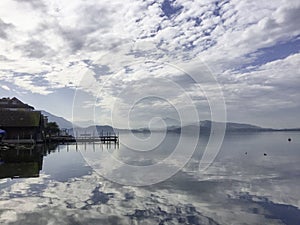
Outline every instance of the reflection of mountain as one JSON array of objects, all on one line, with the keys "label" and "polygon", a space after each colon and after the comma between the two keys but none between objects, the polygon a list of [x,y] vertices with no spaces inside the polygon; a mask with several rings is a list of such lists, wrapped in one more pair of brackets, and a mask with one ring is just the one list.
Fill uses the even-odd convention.
[{"label": "reflection of mountain", "polygon": [[43,161],[43,157],[46,153],[43,147],[45,146],[28,146],[20,148],[14,147],[1,146],[0,155],[0,179],[7,178],[20,178],[39,177],[39,174],[42,169]]}]

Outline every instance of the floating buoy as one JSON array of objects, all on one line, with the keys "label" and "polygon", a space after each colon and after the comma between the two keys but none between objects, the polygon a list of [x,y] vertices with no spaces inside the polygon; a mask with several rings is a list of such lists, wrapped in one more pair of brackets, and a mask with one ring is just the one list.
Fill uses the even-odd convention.
[{"label": "floating buoy", "polygon": [[245,152],[245,155],[247,155],[247,152]]},{"label": "floating buoy", "polygon": [[293,140],[290,138],[288,138],[288,141],[291,142]]},{"label": "floating buoy", "polygon": [[267,153],[264,153],[264,156],[267,156]]}]

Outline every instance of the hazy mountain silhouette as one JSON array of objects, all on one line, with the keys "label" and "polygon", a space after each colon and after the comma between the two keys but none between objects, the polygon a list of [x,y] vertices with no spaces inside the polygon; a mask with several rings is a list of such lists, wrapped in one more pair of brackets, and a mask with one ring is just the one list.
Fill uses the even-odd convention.
[{"label": "hazy mountain silhouette", "polygon": [[[43,110],[42,109],[42,114],[48,117],[49,122],[56,122],[61,129],[66,129],[70,135],[74,135],[74,134],[78,135],[91,134],[91,135],[114,134],[115,132],[119,132],[130,131],[130,130],[126,129],[122,129],[114,128],[110,126],[106,125],[86,126],[84,127],[85,123],[80,124],[84,126],[75,125],[74,128],[72,123],[62,117],[57,116]],[[179,133],[183,130],[187,131],[192,132],[199,129],[201,133],[209,133],[213,123],[217,129],[225,124],[221,122],[215,122],[208,120],[200,121],[200,122],[180,127],[180,121],[175,119],[166,117],[167,118],[163,118],[168,128],[167,127],[168,132],[172,132]],[[250,132],[273,131],[300,131],[300,128],[283,129],[279,129],[265,128],[258,126],[250,124],[242,123],[226,122],[226,132]],[[131,131],[136,132],[144,133],[145,132],[150,132],[149,128],[142,128],[138,129],[132,129]],[[156,129],[152,132],[159,132],[159,129]]]},{"label": "hazy mountain silhouette", "polygon": [[73,124],[69,121],[65,119],[62,117],[57,116],[50,113],[46,111],[42,110],[41,111],[43,115],[48,117],[48,121],[51,122],[56,122],[60,128],[61,129],[69,129],[73,127]]}]

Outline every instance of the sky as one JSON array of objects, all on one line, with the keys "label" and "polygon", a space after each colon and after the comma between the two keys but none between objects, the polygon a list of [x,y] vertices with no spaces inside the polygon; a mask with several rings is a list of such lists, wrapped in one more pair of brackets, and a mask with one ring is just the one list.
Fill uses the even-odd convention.
[{"label": "sky", "polygon": [[38,109],[42,109],[77,123],[84,121],[100,124],[109,124],[118,127],[143,127],[177,121],[187,124],[207,119],[213,119],[249,123],[266,127],[283,128],[300,127],[299,115],[300,111],[300,1],[288,0],[261,1],[255,0],[196,0],[159,1],[147,0],[72,0],[0,0],[0,97],[16,97]]}]

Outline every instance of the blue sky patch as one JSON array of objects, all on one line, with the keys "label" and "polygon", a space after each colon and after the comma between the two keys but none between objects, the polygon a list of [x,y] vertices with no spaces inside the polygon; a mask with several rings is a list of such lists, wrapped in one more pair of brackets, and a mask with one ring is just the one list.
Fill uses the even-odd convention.
[{"label": "blue sky patch", "polygon": [[299,53],[300,49],[300,36],[298,37],[293,39],[287,42],[283,43],[279,43],[273,46],[265,48],[260,49],[255,52],[250,54],[251,55],[256,55],[256,57],[254,61],[250,63],[252,67],[253,66],[260,66],[270,62],[286,58],[287,57],[294,54]]},{"label": "blue sky patch", "polygon": [[164,14],[165,15],[169,18],[173,15],[179,13],[182,9],[184,7],[180,6],[174,6],[174,1],[167,0],[163,0],[165,1],[163,2],[161,8]]}]

